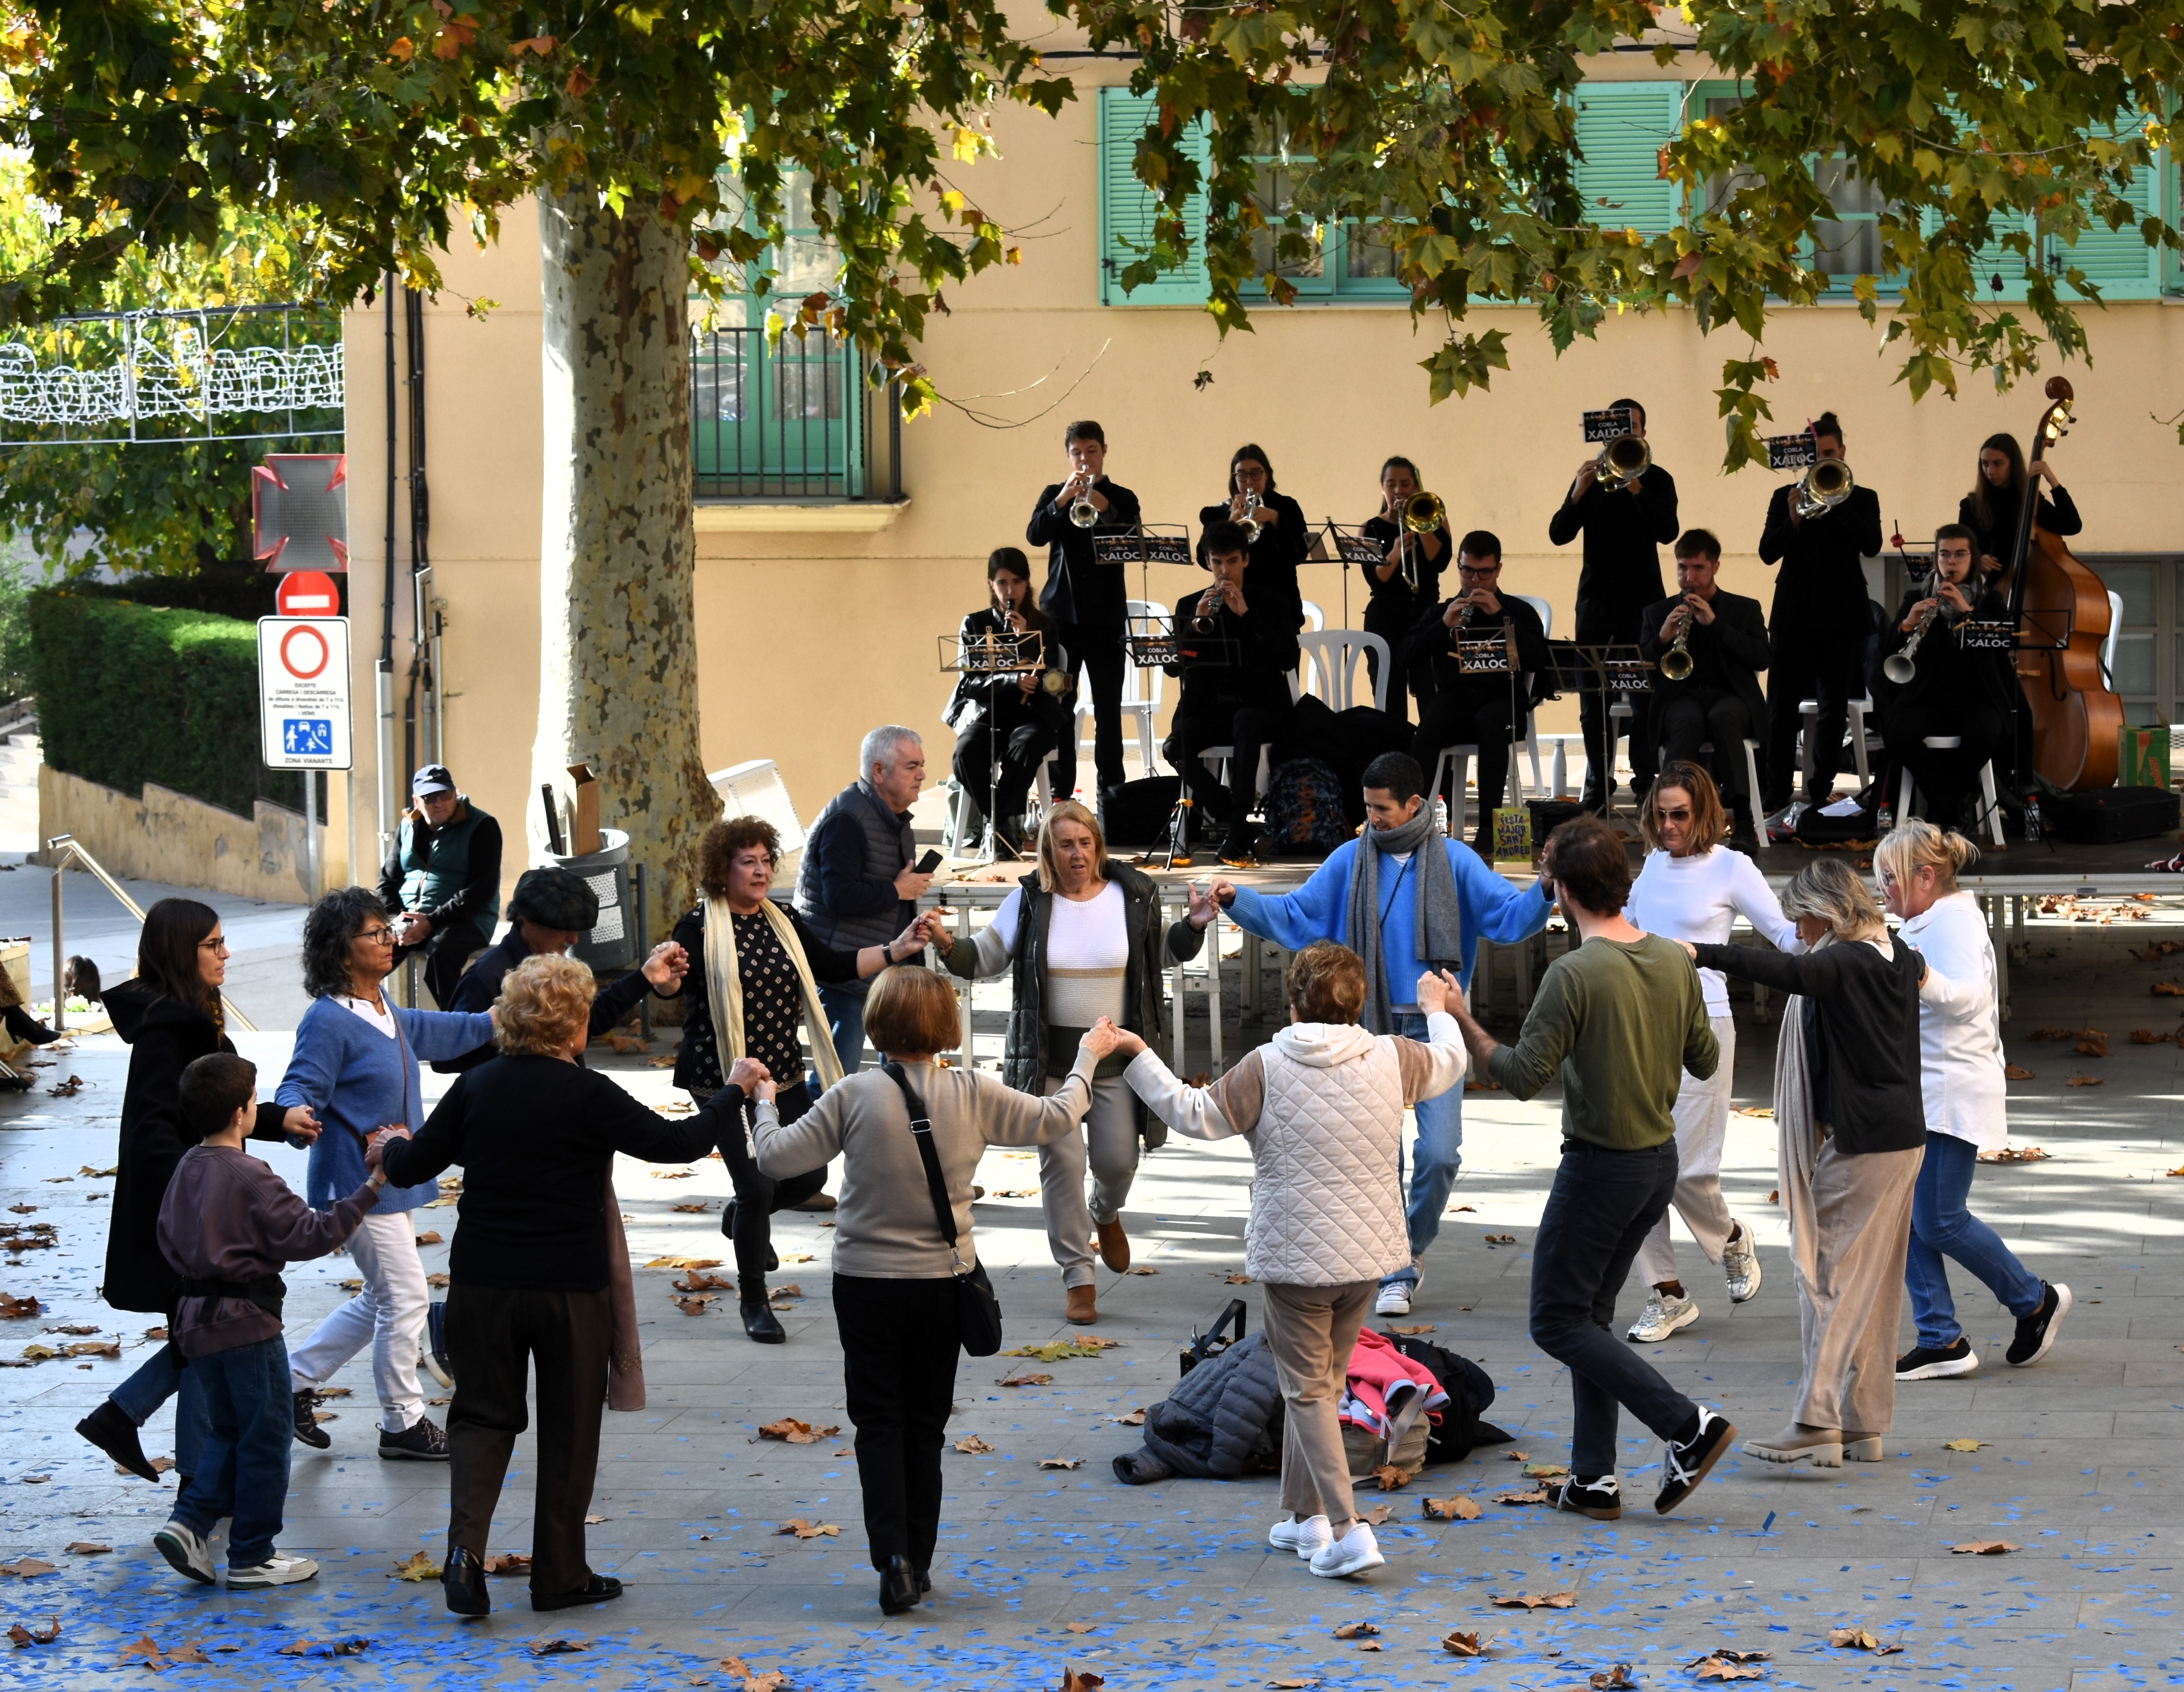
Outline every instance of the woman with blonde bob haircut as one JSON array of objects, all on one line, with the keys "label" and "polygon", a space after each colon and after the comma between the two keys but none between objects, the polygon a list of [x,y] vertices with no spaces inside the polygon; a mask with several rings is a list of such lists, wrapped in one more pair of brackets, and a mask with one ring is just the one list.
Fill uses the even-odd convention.
[{"label": "woman with blonde bob haircut", "polygon": [[1874,857],[1883,898],[1903,922],[1900,934],[1930,966],[1920,993],[1919,1018],[1925,1144],[1913,1199],[1911,1233],[1904,1274],[1915,1330],[1914,1348],[1896,1361],[1898,1382],[1973,1373],[1980,1361],[1957,1321],[1944,1257],[1953,1258],[1978,1278],[2016,1318],[2016,1333],[2004,1356],[2015,1367],[2038,1362],[2050,1351],[2073,1302],[2070,1289],[2032,1274],[1989,1226],[1969,1211],[1970,1188],[1980,1153],[2003,1149],[2008,1140],[2006,1083],[1998,1013],[1997,970],[1988,929],[1975,898],[1958,886],[1958,872],[1979,854],[1970,840],[1922,820],[1908,820],[1884,838]]},{"label": "woman with blonde bob haircut", "polygon": [[[1053,1093],[1067,1076],[1082,1032],[1106,1018],[1156,1043],[1167,1026],[1162,964],[1195,957],[1215,908],[1210,894],[1193,890],[1186,921],[1167,924],[1157,886],[1137,870],[1109,857],[1099,821],[1084,805],[1067,799],[1050,806],[1039,833],[1035,872],[1025,877],[975,938],[957,940],[942,954],[950,972],[972,980],[1011,974],[1013,993],[1001,1072],[1007,1085],[1028,1094]],[[1095,1071],[1087,1130],[1041,1144],[1041,1194],[1050,1251],[1064,1277],[1067,1321],[1085,1326],[1097,1322],[1094,1237],[1100,1261],[1117,1274],[1128,1269],[1131,1252],[1120,1214],[1134,1180],[1141,1147],[1162,1144],[1166,1130],[1145,1111],[1121,1078],[1125,1060],[1113,1057]],[[1092,1190],[1087,1201],[1088,1149]]]},{"label": "woman with blonde bob haircut", "polygon": [[1723,943],[1686,944],[1697,965],[1789,993],[1777,1046],[1774,1094],[1780,1187],[1791,1223],[1792,1261],[1798,1283],[1804,1372],[1794,1420],[1780,1434],[1744,1441],[1742,1451],[1767,1461],[1838,1467],[1845,1459],[1877,1461],[1892,1421],[1895,1391],[1893,1347],[1903,1295],[1903,1277],[1914,1188],[1927,1136],[1919,1060],[1919,987],[1927,968],[1917,951],[1889,933],[1872,892],[1844,862],[1830,857],[1804,866],[1790,882],[1781,902],[1809,951],[1803,956]]},{"label": "woman with blonde bob haircut", "polygon": [[[460,1075],[412,1141],[404,1127],[375,1134],[391,1184],[429,1183],[453,1164],[463,1166],[463,1190],[449,1258],[445,1342],[458,1379],[448,1419],[451,1519],[442,1578],[448,1609],[460,1615],[486,1615],[490,1607],[482,1566],[493,1513],[516,1438],[528,1426],[527,1386],[535,1369],[538,1422],[531,1598],[538,1611],[599,1603],[620,1596],[620,1582],[593,1572],[586,1561],[584,1523],[595,1476],[601,1417],[619,1355],[634,1355],[632,1304],[618,1311],[611,1288],[614,1257],[627,1259],[610,1177],[616,1152],[655,1163],[685,1164],[740,1138],[743,1100],[765,1072],[748,1060],[735,1066],[727,1085],[691,1116],[666,1119],[610,1080],[582,1066],[596,983],[584,964],[560,954],[538,954],[507,972],[496,1007],[500,1055]],[[616,1408],[642,1407],[641,1378],[633,1404],[613,1384]]]},{"label": "woman with blonde bob haircut", "polygon": [[879,1605],[889,1615],[914,1607],[928,1590],[944,1489],[941,1454],[955,1390],[961,1332],[957,1277],[978,1266],[972,1236],[972,1178],[987,1146],[1042,1144],[1072,1135],[1092,1100],[1094,1069],[1115,1045],[1112,1031],[1084,1030],[1060,1085],[1037,1097],[971,1067],[938,1067],[933,1056],[958,1039],[955,989],[943,977],[919,966],[894,966],[881,973],[866,1001],[865,1027],[884,1061],[830,1087],[811,1110],[790,1123],[780,1119],[771,1081],[760,1085],[754,1135],[757,1166],[777,1180],[844,1160],[833,1229],[832,1295],[844,1356],[845,1407],[852,1420],[871,1561],[880,1575]]}]

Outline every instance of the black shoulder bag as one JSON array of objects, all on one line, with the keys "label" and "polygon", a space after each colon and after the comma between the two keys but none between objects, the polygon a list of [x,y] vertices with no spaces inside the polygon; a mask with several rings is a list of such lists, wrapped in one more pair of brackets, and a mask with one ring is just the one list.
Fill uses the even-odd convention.
[{"label": "black shoulder bag", "polygon": [[924,1113],[901,1066],[889,1060],[882,1068],[901,1092],[922,1162],[939,1233],[950,1248],[955,1266],[951,1275],[957,1288],[959,1339],[966,1354],[977,1357],[991,1356],[1000,1350],[1002,1337],[1002,1312],[983,1263],[966,1272],[956,1248],[959,1236],[937,1152],[933,1143],[930,1117]]}]

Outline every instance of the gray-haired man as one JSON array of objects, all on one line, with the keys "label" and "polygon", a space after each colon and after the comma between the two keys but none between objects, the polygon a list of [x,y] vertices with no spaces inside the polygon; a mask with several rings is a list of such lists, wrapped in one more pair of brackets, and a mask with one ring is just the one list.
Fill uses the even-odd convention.
[{"label": "gray-haired man", "polygon": [[[860,747],[861,778],[827,802],[809,832],[793,898],[796,909],[829,945],[855,949],[892,940],[915,918],[916,904],[933,878],[917,871],[910,812],[925,778],[925,756],[920,735],[908,727],[889,724],[869,731]],[[818,988],[844,1074],[858,1071],[864,1044],[863,1012],[869,981]]]}]

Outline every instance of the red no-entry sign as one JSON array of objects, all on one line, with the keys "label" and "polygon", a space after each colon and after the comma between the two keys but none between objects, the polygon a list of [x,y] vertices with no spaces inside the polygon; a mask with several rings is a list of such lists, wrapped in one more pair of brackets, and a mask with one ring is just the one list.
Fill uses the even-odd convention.
[{"label": "red no-entry sign", "polygon": [[319,571],[298,570],[283,575],[276,590],[276,615],[292,618],[333,617],[340,614],[337,587],[330,575]]}]

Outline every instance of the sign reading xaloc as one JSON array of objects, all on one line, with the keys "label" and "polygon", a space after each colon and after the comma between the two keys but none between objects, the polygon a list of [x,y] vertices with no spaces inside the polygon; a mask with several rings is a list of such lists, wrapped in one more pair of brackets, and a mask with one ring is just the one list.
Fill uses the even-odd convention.
[{"label": "sign reading xaloc", "polygon": [[349,682],[349,621],[345,617],[274,617],[258,620],[263,760],[270,769],[347,770],[353,767]]}]

